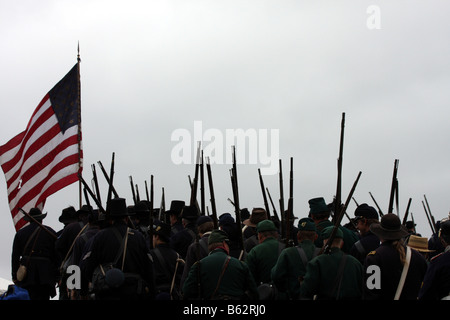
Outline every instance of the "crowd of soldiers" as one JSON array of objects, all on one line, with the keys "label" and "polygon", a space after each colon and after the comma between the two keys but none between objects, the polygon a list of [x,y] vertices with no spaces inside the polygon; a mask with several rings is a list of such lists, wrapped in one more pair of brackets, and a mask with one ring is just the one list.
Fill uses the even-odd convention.
[{"label": "crowd of soldiers", "polygon": [[[264,208],[242,209],[238,224],[230,213],[223,213],[216,218],[199,214],[199,209],[180,200],[172,200],[169,211],[151,210],[148,200],[127,206],[125,199],[117,197],[109,201],[105,215],[87,204],[77,210],[72,207],[63,209],[59,221],[65,225],[58,233],[42,223],[46,215],[34,207],[24,218],[31,222],[15,234],[12,251],[12,279],[16,285],[27,289],[32,300],[45,300],[56,296],[58,290],[60,300],[101,300],[124,299],[167,300],[377,300],[442,300],[450,295],[450,220],[444,219],[436,224],[438,232],[428,239],[416,234],[410,222],[403,226],[397,214],[389,213],[382,216],[372,207],[366,204],[358,205],[350,222],[345,225],[333,224],[333,207],[320,197],[309,200],[309,211],[300,219],[292,217],[289,234],[283,234],[279,220],[268,216]],[[18,272],[22,265],[26,267],[26,276]]]}]

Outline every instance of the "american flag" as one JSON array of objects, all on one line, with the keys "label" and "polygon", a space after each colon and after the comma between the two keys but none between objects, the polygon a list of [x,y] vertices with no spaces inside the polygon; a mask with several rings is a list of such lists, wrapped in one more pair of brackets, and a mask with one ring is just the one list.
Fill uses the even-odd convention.
[{"label": "american flag", "polygon": [[47,197],[61,189],[77,181],[82,169],[81,124],[79,61],[43,98],[35,110],[25,130],[0,147],[0,164],[4,172],[6,180],[9,205],[14,225],[17,231],[28,222],[22,219],[24,215],[19,209],[29,212],[32,207],[39,207],[42,211]]}]

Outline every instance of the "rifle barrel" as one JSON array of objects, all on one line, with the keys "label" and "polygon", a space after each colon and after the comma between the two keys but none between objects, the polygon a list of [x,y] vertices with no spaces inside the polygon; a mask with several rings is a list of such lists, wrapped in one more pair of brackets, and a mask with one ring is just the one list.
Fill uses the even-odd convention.
[{"label": "rifle barrel", "polygon": [[266,211],[268,219],[271,219],[269,206],[268,204],[267,197],[265,189],[264,182],[262,177],[260,168],[258,168],[259,179],[261,188],[261,190],[263,197],[264,204]]},{"label": "rifle barrel", "polygon": [[395,159],[394,164],[393,174],[392,179],[390,195],[389,202],[388,213],[393,213],[393,206],[394,198],[396,191],[396,182],[397,178],[398,164],[399,160],[397,159]]},{"label": "rifle barrel", "polygon": [[338,215],[336,220],[331,234],[324,246],[322,248],[320,252],[321,253],[325,252],[326,254],[330,249],[332,247],[330,247],[335,237],[338,228],[339,228],[340,224],[348,206],[352,196],[356,188],[358,182],[362,173],[361,171],[360,171],[352,187],[350,192],[344,205],[341,209],[339,215]]},{"label": "rifle barrel", "polygon": [[217,229],[218,227],[217,214],[216,207],[214,190],[213,183],[211,168],[209,159],[207,156],[206,161],[206,165],[210,194],[210,199],[212,211],[212,217],[214,225],[214,229]]}]

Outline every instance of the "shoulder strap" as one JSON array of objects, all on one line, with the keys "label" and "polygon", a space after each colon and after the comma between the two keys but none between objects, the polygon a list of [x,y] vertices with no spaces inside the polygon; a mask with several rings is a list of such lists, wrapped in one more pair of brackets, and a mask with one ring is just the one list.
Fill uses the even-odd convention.
[{"label": "shoulder strap", "polygon": [[117,253],[113,263],[116,265],[121,255],[123,254],[122,265],[122,272],[125,258],[126,249],[126,245],[128,237],[128,230],[129,230],[128,226],[124,237],[123,238],[117,229],[118,228],[112,227],[113,233],[114,233],[121,244],[121,245]]},{"label": "shoulder strap", "polygon": [[355,241],[355,246],[359,253],[363,255],[365,255],[366,251],[363,246],[360,240],[359,239],[356,243]]},{"label": "shoulder strap", "polygon": [[[21,255],[24,255],[27,248],[29,244],[35,235],[39,232],[40,228],[41,227],[36,227],[36,228],[27,240],[26,244],[25,245],[23,250],[23,254]],[[36,238],[37,240],[37,235]]]},{"label": "shoulder strap", "polygon": [[231,256],[227,255],[220,275],[215,289],[211,297],[212,299],[215,296],[218,289],[220,285],[220,283],[225,272],[225,270],[226,270],[230,260],[231,260]]},{"label": "shoulder strap", "polygon": [[403,268],[399,283],[396,292],[394,299],[395,300],[399,300],[404,284],[408,270],[411,258],[411,248],[408,246],[406,246],[406,259]]},{"label": "shoulder strap", "polygon": [[165,272],[169,280],[171,278],[171,274],[170,274],[168,266],[166,261],[162,255],[158,247],[156,247],[153,251],[155,254],[157,258]]},{"label": "shoulder strap", "polygon": [[347,254],[343,253],[343,255],[341,259],[339,267],[331,293],[330,297],[333,297],[334,293],[335,291],[336,293],[336,300],[340,299],[339,298],[340,290],[344,272],[344,268],[346,263],[347,258]]},{"label": "shoulder strap", "polygon": [[79,232],[73,241],[64,259],[61,264],[60,268],[63,268],[64,265],[71,254],[76,241],[80,236],[80,235],[84,233],[85,230],[88,225],[89,224],[85,224]]},{"label": "shoulder strap", "polygon": [[308,260],[305,252],[303,248],[298,246],[297,247],[298,254],[299,254],[304,266],[306,267],[307,263],[308,263]]}]

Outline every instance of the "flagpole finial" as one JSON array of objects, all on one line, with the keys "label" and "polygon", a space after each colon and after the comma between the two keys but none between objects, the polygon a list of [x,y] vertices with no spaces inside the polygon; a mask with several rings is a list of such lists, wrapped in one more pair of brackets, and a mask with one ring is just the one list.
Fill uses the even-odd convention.
[{"label": "flagpole finial", "polygon": [[80,47],[79,42],[78,40],[77,52],[78,52],[77,56],[77,60],[79,63],[81,59],[80,58]]}]

